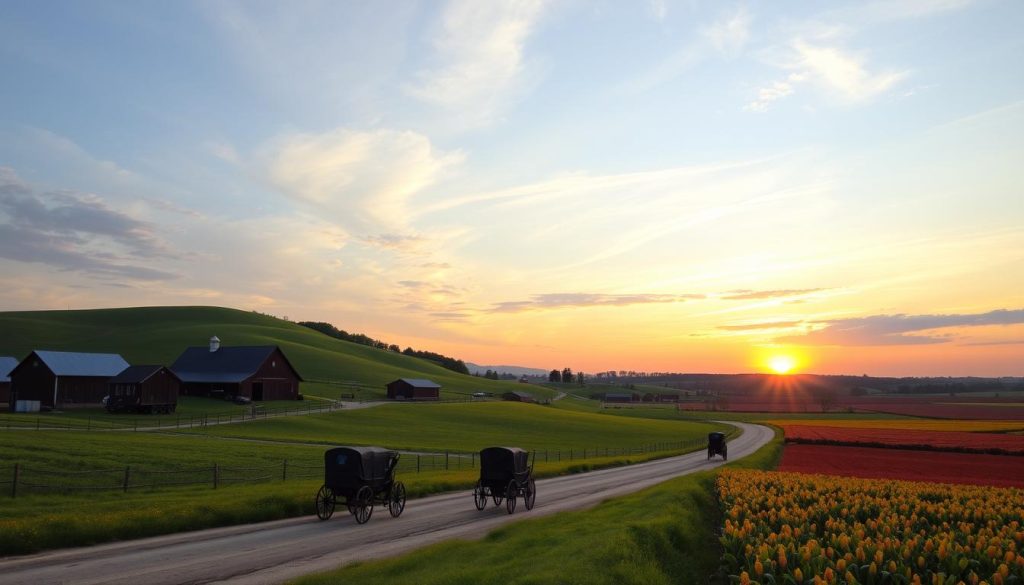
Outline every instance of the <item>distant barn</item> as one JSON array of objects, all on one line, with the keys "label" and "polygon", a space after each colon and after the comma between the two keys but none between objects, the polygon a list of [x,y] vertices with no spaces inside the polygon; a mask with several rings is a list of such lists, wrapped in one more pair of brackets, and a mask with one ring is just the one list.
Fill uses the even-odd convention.
[{"label": "distant barn", "polygon": [[680,398],[679,394],[671,393],[659,393],[656,397],[656,402],[670,403],[679,402]]},{"label": "distant barn", "polygon": [[272,400],[295,400],[299,398],[299,385],[303,379],[278,346],[247,346],[221,347],[219,338],[213,336],[208,347],[188,347],[169,368],[181,382],[183,394],[194,396],[224,397],[243,396],[255,401]]},{"label": "distant barn", "polygon": [[515,401],[527,403],[531,403],[536,402],[534,398],[530,393],[514,391],[515,392],[507,392],[502,395],[503,400],[510,401]]},{"label": "distant barn", "polygon": [[128,368],[109,380],[107,409],[112,412],[168,413],[175,410],[181,384],[178,378],[166,367],[159,365],[136,365]]},{"label": "distant barn", "polygon": [[441,386],[429,380],[423,379],[417,379],[401,378],[387,384],[387,398],[394,400],[438,400]]},{"label": "distant barn", "polygon": [[630,403],[638,400],[639,398],[638,394],[624,393],[606,393],[604,397],[604,402],[609,403]]},{"label": "distant barn", "polygon": [[9,405],[10,387],[10,380],[9,373],[17,366],[18,362],[16,358],[5,356],[0,356],[0,406]]},{"label": "distant barn", "polygon": [[9,400],[11,404],[20,400],[40,401],[42,407],[61,408],[76,404],[99,404],[107,393],[107,381],[130,366],[119,354],[65,352],[36,350],[32,352],[10,372],[11,386]]}]

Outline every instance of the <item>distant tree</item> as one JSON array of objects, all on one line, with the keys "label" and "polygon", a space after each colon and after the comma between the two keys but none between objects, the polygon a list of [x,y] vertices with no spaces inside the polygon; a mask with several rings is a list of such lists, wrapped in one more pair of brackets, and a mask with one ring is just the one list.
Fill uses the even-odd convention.
[{"label": "distant tree", "polygon": [[583,372],[578,372],[576,375],[576,380],[578,385],[582,387],[583,386],[585,386],[585,382],[586,376]]},{"label": "distant tree", "polygon": [[395,353],[401,353],[401,348],[396,344],[392,344],[388,346],[388,350]]},{"label": "distant tree", "polygon": [[567,384],[571,384],[574,380],[574,376],[571,368],[567,368],[563,369],[562,374],[562,382]]},{"label": "distant tree", "polygon": [[558,383],[562,381],[562,375],[560,371],[554,368],[549,374],[549,381],[552,382]]}]

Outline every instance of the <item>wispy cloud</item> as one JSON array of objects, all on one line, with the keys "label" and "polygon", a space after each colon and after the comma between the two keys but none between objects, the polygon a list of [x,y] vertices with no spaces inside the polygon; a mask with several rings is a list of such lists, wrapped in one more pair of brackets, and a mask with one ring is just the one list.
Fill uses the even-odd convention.
[{"label": "wispy cloud", "polygon": [[781,337],[776,341],[806,345],[870,346],[882,345],[913,345],[947,343],[954,339],[949,335],[919,333],[939,329],[999,325],[1011,325],[1024,323],[1024,309],[1000,309],[978,314],[918,315],[882,315],[825,321],[822,328],[800,335]]},{"label": "wispy cloud", "polygon": [[727,325],[717,326],[718,329],[730,331],[751,331],[771,329],[780,329],[796,327],[804,322],[798,320],[796,321],[780,321]]},{"label": "wispy cloud", "polygon": [[745,7],[741,6],[730,15],[704,28],[701,32],[703,37],[708,40],[713,48],[721,54],[728,57],[734,57],[740,53],[749,41],[752,16]]},{"label": "wispy cloud", "polygon": [[[361,131],[342,128],[321,134],[297,134],[281,138],[270,150],[268,175],[272,184],[290,196],[329,215],[333,221],[364,233],[385,230],[400,230],[405,228],[409,214],[407,203],[417,193],[436,182],[445,170],[461,162],[464,156],[459,152],[439,152],[431,144],[428,138],[418,133],[387,130]],[[379,242],[383,244],[400,242],[406,239],[380,235]]]},{"label": "wispy cloud", "polygon": [[459,114],[485,124],[514,96],[523,77],[526,66],[524,51],[525,42],[537,24],[542,13],[543,2],[536,0],[513,0],[499,3],[470,0],[451,0],[445,9],[440,32],[433,42],[437,65],[420,71],[416,77],[416,81],[405,88],[410,94],[426,102],[447,108],[459,110]]},{"label": "wispy cloud", "polygon": [[150,266],[160,260],[174,257],[173,253],[156,235],[154,226],[113,208],[97,195],[72,191],[39,191],[19,178],[13,169],[0,166],[0,257],[23,262],[41,263],[67,270],[80,271],[94,275],[115,276],[153,280],[173,278],[173,273]]},{"label": "wispy cloud", "polygon": [[755,300],[792,297],[805,295],[825,290],[820,288],[814,288],[810,289],[788,289],[759,291],[749,290],[741,290],[731,291],[723,294],[720,298],[724,300]]},{"label": "wispy cloud", "polygon": [[660,304],[684,302],[688,300],[704,298],[704,295],[690,294],[675,295],[667,294],[626,294],[576,293],[550,293],[535,295],[528,300],[518,301],[508,301],[495,304],[490,311],[496,313],[514,313],[530,311],[577,307],[622,306],[650,304]]}]

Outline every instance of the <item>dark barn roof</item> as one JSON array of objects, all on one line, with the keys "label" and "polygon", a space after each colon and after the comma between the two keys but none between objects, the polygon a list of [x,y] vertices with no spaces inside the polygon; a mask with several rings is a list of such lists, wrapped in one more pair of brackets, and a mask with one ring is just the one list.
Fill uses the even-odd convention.
[{"label": "dark barn roof", "polygon": [[406,383],[415,388],[434,388],[439,389],[441,386],[429,380],[423,379],[419,379],[401,378],[391,383],[401,381]]},{"label": "dark barn roof", "polygon": [[624,400],[632,400],[634,397],[634,395],[629,393],[605,393],[605,400],[611,399]]},{"label": "dark barn roof", "polygon": [[517,397],[521,400],[533,400],[532,394],[525,392],[515,391],[511,391],[503,394],[505,396],[511,395]]},{"label": "dark barn roof", "polygon": [[0,356],[0,382],[10,382],[9,373],[18,365],[18,361],[16,358],[7,356]]},{"label": "dark barn roof", "polygon": [[[207,346],[187,348],[169,369],[183,382],[190,383],[239,383],[256,373],[273,352],[280,349],[276,346],[243,346],[221,347],[212,353]],[[300,382],[304,380],[285,358],[285,363],[290,367]]]},{"label": "dark barn roof", "polygon": [[109,383],[116,384],[129,384],[142,383],[161,370],[164,367],[160,365],[138,365],[131,366],[110,380]]},{"label": "dark barn roof", "polygon": [[[32,353],[36,356],[57,376],[108,377],[114,376],[130,366],[119,354],[88,353],[49,351],[37,350]],[[22,362],[28,361],[31,355]]]}]

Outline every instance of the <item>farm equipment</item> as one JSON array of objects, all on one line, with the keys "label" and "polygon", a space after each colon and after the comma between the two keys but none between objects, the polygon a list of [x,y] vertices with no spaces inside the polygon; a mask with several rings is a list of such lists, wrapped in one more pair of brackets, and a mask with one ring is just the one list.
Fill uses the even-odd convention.
[{"label": "farm equipment", "polygon": [[725,436],[725,434],[721,432],[711,432],[708,436],[708,460],[712,459],[715,455],[722,455],[723,460],[727,460],[727,446]]},{"label": "farm equipment", "polygon": [[320,520],[327,520],[332,516],[338,499],[343,498],[343,502],[358,524],[364,524],[371,518],[375,504],[386,505],[392,517],[400,516],[406,505],[406,490],[403,483],[395,480],[395,471],[401,454],[396,451],[375,447],[337,447],[325,451],[325,482],[316,495],[316,511]]},{"label": "farm equipment", "polygon": [[536,493],[536,486],[532,474],[533,466],[529,464],[529,454],[521,449],[510,447],[489,447],[480,451],[480,478],[474,489],[474,501],[477,509],[482,510],[486,507],[488,498],[492,499],[495,506],[500,506],[504,500],[508,514],[514,513],[518,497],[522,497],[527,510],[534,508]]}]

